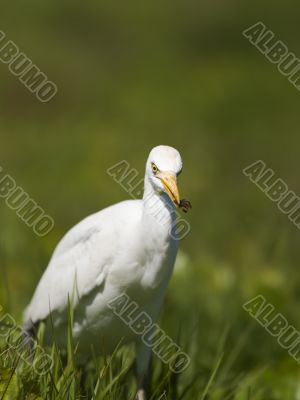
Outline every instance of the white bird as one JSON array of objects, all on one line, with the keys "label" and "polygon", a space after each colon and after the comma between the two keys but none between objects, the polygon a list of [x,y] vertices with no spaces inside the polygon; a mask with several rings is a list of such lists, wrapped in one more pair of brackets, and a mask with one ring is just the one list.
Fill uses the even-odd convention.
[{"label": "white bird", "polygon": [[[103,349],[103,342],[107,351],[113,351],[123,337],[123,343],[134,341],[136,346],[136,364],[138,384],[138,400],[146,400],[146,383],[152,348],[147,347],[133,331],[113,312],[108,303],[124,293],[152,318],[156,322],[172,272],[178,248],[178,241],[175,236],[176,222],[176,206],[186,211],[191,205],[185,200],[180,200],[177,184],[177,177],[182,169],[182,161],[178,150],[168,146],[157,146],[151,151],[146,164],[143,199],[120,202],[86,218],[68,232],[57,246],[47,268],[38,285],[31,301],[24,314],[24,328],[28,333],[42,321],[46,322],[46,341],[51,342],[53,325],[55,330],[55,337],[61,347],[66,348],[68,317],[68,297],[73,295],[73,332],[74,340],[78,345],[77,354],[85,355],[90,353],[91,345],[100,354]],[[48,321],[51,312],[52,322]]]}]

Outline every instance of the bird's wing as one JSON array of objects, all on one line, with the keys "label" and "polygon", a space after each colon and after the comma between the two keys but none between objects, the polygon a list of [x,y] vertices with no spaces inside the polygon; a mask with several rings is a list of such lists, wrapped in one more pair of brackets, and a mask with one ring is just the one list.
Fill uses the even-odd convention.
[{"label": "bird's wing", "polygon": [[116,204],[86,218],[68,232],[57,246],[47,268],[38,285],[31,302],[25,311],[24,320],[24,325],[29,326],[47,318],[50,312],[58,311],[62,312],[68,308],[68,295],[73,298],[75,308],[79,300],[104,283],[118,254],[120,242],[128,239],[129,230],[134,228],[141,214],[141,202],[137,200],[132,200]]}]

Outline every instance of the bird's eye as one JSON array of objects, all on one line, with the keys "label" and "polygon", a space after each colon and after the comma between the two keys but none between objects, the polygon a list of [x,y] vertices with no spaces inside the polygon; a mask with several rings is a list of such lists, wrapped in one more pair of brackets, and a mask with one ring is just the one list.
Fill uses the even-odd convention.
[{"label": "bird's eye", "polygon": [[158,171],[158,168],[155,163],[151,163],[152,171],[155,175]]}]

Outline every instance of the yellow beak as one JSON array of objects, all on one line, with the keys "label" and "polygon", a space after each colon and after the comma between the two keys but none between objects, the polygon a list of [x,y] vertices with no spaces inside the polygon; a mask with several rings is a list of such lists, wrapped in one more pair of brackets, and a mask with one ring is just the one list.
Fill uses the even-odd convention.
[{"label": "yellow beak", "polygon": [[171,172],[160,172],[155,176],[161,180],[168,195],[173,202],[178,207],[180,203],[180,197],[177,185],[177,178],[175,174]]}]

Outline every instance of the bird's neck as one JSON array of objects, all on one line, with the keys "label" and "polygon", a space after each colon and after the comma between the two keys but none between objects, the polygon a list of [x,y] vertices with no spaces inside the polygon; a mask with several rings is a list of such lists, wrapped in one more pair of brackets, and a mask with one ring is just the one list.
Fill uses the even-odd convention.
[{"label": "bird's neck", "polygon": [[145,178],[144,192],[143,199],[143,217],[144,226],[152,226],[152,228],[156,230],[163,235],[169,236],[173,236],[172,234],[176,227],[176,211],[175,207],[173,203],[168,196],[164,193],[157,193],[153,188],[150,182]]}]

